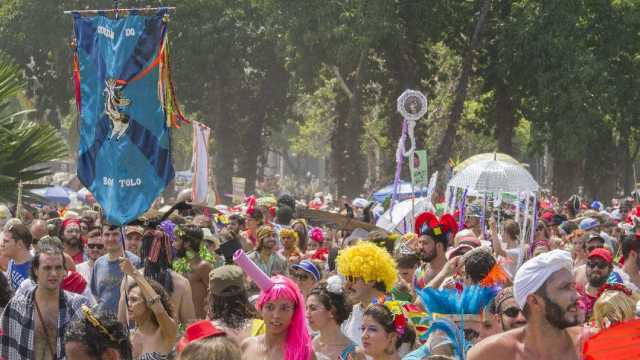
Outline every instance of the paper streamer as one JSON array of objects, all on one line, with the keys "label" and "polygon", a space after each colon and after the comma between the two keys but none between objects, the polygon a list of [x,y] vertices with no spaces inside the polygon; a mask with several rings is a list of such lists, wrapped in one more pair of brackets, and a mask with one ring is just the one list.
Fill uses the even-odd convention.
[{"label": "paper streamer", "polygon": [[488,194],[486,192],[483,197],[483,205],[481,217],[481,224],[483,239],[487,241],[486,230],[486,218],[487,202],[487,198]]},{"label": "paper streamer", "polygon": [[270,278],[251,260],[247,256],[245,252],[241,248],[234,253],[233,257],[233,261],[244,270],[244,271],[257,285],[262,291],[267,291],[274,285]]},{"label": "paper streamer", "polygon": [[465,188],[462,199],[461,199],[459,208],[460,212],[458,226],[458,231],[460,231],[464,229],[464,223],[466,208],[466,201],[468,190],[468,188]]},{"label": "paper streamer", "polygon": [[536,196],[534,192],[533,197],[533,211],[531,225],[530,243],[531,243],[529,256],[531,257],[533,253],[534,249],[533,249],[537,224],[537,217],[538,219],[537,212],[538,204]]}]

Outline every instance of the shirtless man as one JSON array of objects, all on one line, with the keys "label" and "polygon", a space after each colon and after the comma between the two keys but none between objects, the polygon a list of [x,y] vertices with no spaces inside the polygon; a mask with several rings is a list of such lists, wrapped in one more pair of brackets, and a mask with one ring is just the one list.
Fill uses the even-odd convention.
[{"label": "shirtless man", "polygon": [[60,359],[65,358],[63,342],[63,329],[72,321],[82,318],[81,305],[88,305],[87,298],[60,289],[60,285],[65,277],[67,272],[64,265],[64,259],[61,249],[51,246],[43,246],[38,248],[32,261],[31,275],[38,286],[16,294],[9,302],[0,321],[3,334],[3,340],[0,346],[0,357],[8,360],[21,359]]},{"label": "shirtless man", "polygon": [[572,257],[567,251],[553,250],[528,260],[518,271],[514,280],[514,296],[527,321],[527,325],[485,339],[470,349],[468,356],[468,360],[487,359],[545,359],[554,360],[579,359],[581,343],[579,336],[584,319],[584,315],[579,308],[575,281],[572,274]]},{"label": "shirtless man", "polygon": [[[162,231],[147,229],[143,237],[142,244],[139,250],[144,266],[138,271],[143,275],[160,283],[164,288],[168,294],[173,310],[173,316],[176,321],[185,325],[190,323],[196,320],[190,284],[186,278],[171,270],[171,254],[167,255],[166,251],[170,248],[168,236]],[[118,307],[118,320],[125,324],[127,320],[126,315],[127,310],[124,293],[124,289],[134,284],[133,277],[126,277],[121,287],[120,296]]]},{"label": "shirtless man", "polygon": [[179,258],[187,258],[189,269],[183,274],[187,279],[191,287],[192,296],[195,313],[197,319],[206,319],[208,305],[207,303],[208,295],[209,273],[213,268],[212,264],[205,261],[200,257],[198,252],[203,240],[203,233],[201,229],[192,225],[186,225],[176,232],[177,236],[174,245],[177,251],[176,256]]}]

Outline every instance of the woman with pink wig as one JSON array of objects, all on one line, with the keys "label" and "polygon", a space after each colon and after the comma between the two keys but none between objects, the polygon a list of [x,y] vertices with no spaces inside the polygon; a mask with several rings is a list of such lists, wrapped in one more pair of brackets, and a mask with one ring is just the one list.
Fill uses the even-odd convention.
[{"label": "woman with pink wig", "polygon": [[264,321],[266,328],[266,334],[246,339],[242,344],[243,354],[243,359],[311,360],[313,355],[312,345],[305,321],[305,306],[303,297],[297,285],[288,278],[278,275],[271,278],[272,286],[263,288],[257,301],[256,306]]}]

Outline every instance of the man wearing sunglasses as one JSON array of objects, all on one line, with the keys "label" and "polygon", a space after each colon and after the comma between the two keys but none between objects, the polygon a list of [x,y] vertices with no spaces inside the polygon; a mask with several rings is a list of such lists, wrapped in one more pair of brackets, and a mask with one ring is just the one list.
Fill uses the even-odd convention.
[{"label": "man wearing sunglasses", "polygon": [[586,265],[586,276],[588,281],[585,286],[576,286],[580,298],[579,303],[586,313],[586,318],[589,318],[600,288],[606,283],[613,269],[611,252],[604,248],[594,248],[589,254]]},{"label": "man wearing sunglasses", "polygon": [[524,326],[527,322],[521,310],[515,301],[512,287],[506,287],[499,292],[495,299],[496,311],[496,317],[501,326],[503,331],[507,331]]},{"label": "man wearing sunglasses", "polygon": [[[605,241],[599,233],[591,233],[585,236],[585,240],[583,243],[583,249],[586,254],[590,254],[593,250],[604,247]],[[576,282],[578,286],[586,286],[588,281],[587,274],[587,267],[586,263],[582,265],[577,267],[576,267],[574,271],[574,275]]]},{"label": "man wearing sunglasses", "polygon": [[106,253],[103,240],[101,234],[99,227],[94,227],[88,231],[87,236],[88,237],[87,244],[87,252],[88,260],[79,264],[76,268],[76,271],[81,274],[84,279],[90,284],[92,271],[95,261],[100,257]]}]

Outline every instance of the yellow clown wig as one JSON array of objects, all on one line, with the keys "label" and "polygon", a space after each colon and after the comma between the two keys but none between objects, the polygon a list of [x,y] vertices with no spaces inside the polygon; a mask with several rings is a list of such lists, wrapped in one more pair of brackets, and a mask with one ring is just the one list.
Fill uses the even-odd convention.
[{"label": "yellow clown wig", "polygon": [[398,273],[396,263],[389,253],[383,249],[370,242],[362,242],[354,246],[349,247],[341,251],[337,257],[336,262],[338,272],[345,277],[352,277],[361,278],[366,282],[380,282],[384,284],[387,292],[391,290],[394,284],[397,280]]},{"label": "yellow clown wig", "polygon": [[620,286],[618,289],[609,289],[602,291],[594,305],[593,310],[593,319],[598,327],[601,329],[607,328],[611,325],[633,319],[635,314],[636,304],[640,299],[640,295]]}]

